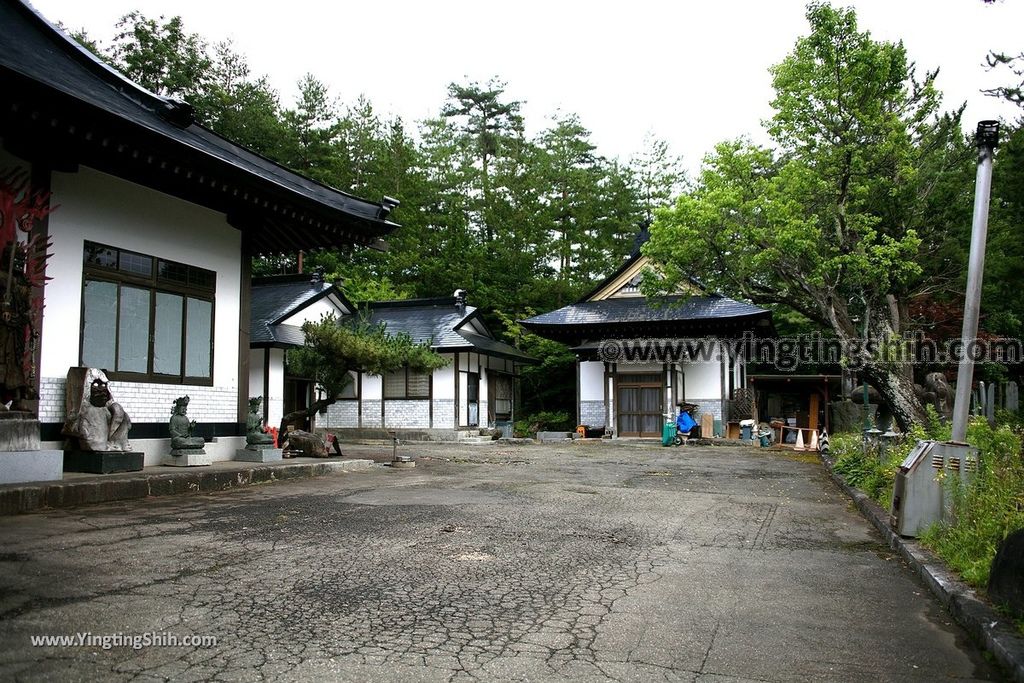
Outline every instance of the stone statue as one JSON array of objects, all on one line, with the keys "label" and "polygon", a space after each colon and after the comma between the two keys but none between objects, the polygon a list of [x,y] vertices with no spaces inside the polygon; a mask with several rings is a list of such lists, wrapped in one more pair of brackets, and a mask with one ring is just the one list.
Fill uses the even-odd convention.
[{"label": "stone statue", "polygon": [[204,453],[205,440],[201,437],[193,435],[196,423],[187,417],[187,410],[190,399],[187,395],[175,399],[172,410],[172,414],[168,424],[171,441],[171,455],[176,456],[197,453]]},{"label": "stone statue", "polygon": [[272,446],[274,441],[273,437],[263,432],[263,420],[259,413],[262,401],[262,397],[249,398],[249,410],[246,422],[246,442],[248,446]]},{"label": "stone statue", "polygon": [[87,368],[82,383],[80,400],[76,411],[69,413],[64,433],[77,438],[79,449],[87,451],[117,451],[128,452],[132,450],[127,438],[131,425],[131,420],[121,405],[114,401],[109,390],[109,381],[103,371],[95,368]]},{"label": "stone statue", "polygon": [[[50,206],[49,193],[32,186],[29,172],[22,168],[0,169],[0,403],[12,402],[12,409],[36,414],[38,410],[38,396],[35,385],[36,377],[35,353],[38,347],[42,316],[42,290],[46,279],[45,272],[49,243],[46,239],[32,233],[33,226],[56,208]],[[33,298],[34,291],[41,295]]]},{"label": "stone statue", "polygon": [[948,420],[952,418],[952,414],[955,395],[944,374],[939,372],[932,372],[925,376],[924,385],[915,384],[915,392],[917,396],[924,404],[934,406],[938,415]]}]

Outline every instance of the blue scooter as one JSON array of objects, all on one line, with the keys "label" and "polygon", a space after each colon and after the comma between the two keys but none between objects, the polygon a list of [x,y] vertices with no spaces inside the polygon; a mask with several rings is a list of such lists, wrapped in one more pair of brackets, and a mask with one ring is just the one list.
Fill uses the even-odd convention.
[{"label": "blue scooter", "polygon": [[[672,442],[676,447],[684,444],[687,438],[699,437],[699,426],[691,413],[698,408],[698,405],[684,403],[679,405],[680,411],[676,418],[675,423],[676,431]],[[696,435],[692,432],[696,429],[698,433]]]}]

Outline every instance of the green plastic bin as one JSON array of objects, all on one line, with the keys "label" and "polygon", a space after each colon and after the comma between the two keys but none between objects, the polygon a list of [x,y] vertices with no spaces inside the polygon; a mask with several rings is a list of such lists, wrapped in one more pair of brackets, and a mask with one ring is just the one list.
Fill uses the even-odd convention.
[{"label": "green plastic bin", "polygon": [[667,423],[663,425],[662,442],[662,446],[669,446],[673,444],[676,432],[676,425],[673,421],[672,423]]}]

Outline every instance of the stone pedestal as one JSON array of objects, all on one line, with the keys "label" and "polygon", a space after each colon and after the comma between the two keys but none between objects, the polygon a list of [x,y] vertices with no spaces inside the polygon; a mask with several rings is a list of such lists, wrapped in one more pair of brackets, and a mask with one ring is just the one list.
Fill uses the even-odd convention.
[{"label": "stone pedestal", "polygon": [[58,450],[30,450],[26,451],[0,451],[0,484],[8,484],[43,481],[58,481],[62,479],[63,473],[63,452]]},{"label": "stone pedestal", "polygon": [[265,447],[259,446],[254,447],[248,447],[236,450],[236,454],[234,460],[238,461],[255,462],[262,462],[260,463],[280,461],[283,459],[283,450],[269,446]]},{"label": "stone pedestal", "polygon": [[164,457],[160,463],[164,466],[186,467],[205,466],[212,464],[212,456],[205,453],[204,449],[186,451],[178,450],[172,450],[171,454]]},{"label": "stone pedestal", "polygon": [[119,472],[142,471],[144,463],[144,454],[140,452],[108,451],[81,451],[74,450],[63,452],[63,470],[67,472],[81,472],[99,474],[105,474]]},{"label": "stone pedestal", "polygon": [[20,411],[0,411],[0,484],[9,484],[42,481],[50,481],[61,480],[63,475],[63,455],[61,451],[40,450],[40,438],[39,423],[32,414]]}]

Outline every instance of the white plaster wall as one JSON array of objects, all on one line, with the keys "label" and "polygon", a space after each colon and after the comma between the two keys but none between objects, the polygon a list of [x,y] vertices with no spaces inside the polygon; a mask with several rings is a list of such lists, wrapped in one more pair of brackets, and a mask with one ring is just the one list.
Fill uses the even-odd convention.
[{"label": "white plaster wall", "polygon": [[[82,166],[78,173],[52,173],[52,202],[60,206],[49,218],[49,232],[53,245],[47,273],[51,278],[44,291],[45,310],[42,328],[40,377],[65,380],[68,368],[79,364],[79,346],[82,285],[83,242],[89,240],[215,271],[217,275],[214,334],[213,383],[217,389],[238,391],[238,360],[241,233],[227,224],[224,215]],[[139,412],[158,407],[145,396],[140,396],[134,409]],[[156,396],[160,411],[169,410],[162,396]],[[197,410],[193,417],[201,421],[213,417]],[[237,420],[235,408],[230,408],[231,421]],[[183,387],[176,387],[177,395],[187,393]]]},{"label": "white plaster wall", "polygon": [[362,377],[361,394],[360,398],[363,400],[381,400],[383,383],[381,375],[371,375],[363,373]]},{"label": "white plaster wall", "polygon": [[269,396],[265,398],[268,410],[267,424],[271,426],[279,426],[284,414],[283,396],[284,388],[284,359],[285,351],[281,349],[269,349],[270,354],[269,373]]},{"label": "white plaster wall", "polygon": [[722,378],[721,363],[715,359],[708,361],[699,361],[684,363],[682,367],[685,377],[685,387],[686,399],[690,400],[694,399],[721,398]]},{"label": "white plaster wall", "polygon": [[616,364],[616,371],[620,373],[646,373],[661,372],[664,367],[662,363],[655,362],[633,363],[627,363],[621,362]]},{"label": "white plaster wall", "polygon": [[[257,349],[250,349],[249,370],[249,397],[262,396],[264,392],[264,357],[265,349],[261,348]],[[265,401],[268,397],[264,396]]]},{"label": "white plaster wall", "polygon": [[432,377],[432,390],[434,399],[455,399],[455,379],[454,364],[452,363],[447,366],[434,370]]},{"label": "white plaster wall", "polygon": [[317,322],[325,315],[334,313],[337,317],[346,313],[343,308],[335,304],[332,297],[324,297],[284,320],[282,324],[300,326],[307,321],[312,321]]},{"label": "white plaster wall", "polygon": [[578,364],[580,379],[580,401],[586,401],[603,400],[605,396],[604,391],[604,363],[600,361],[583,361]]}]

